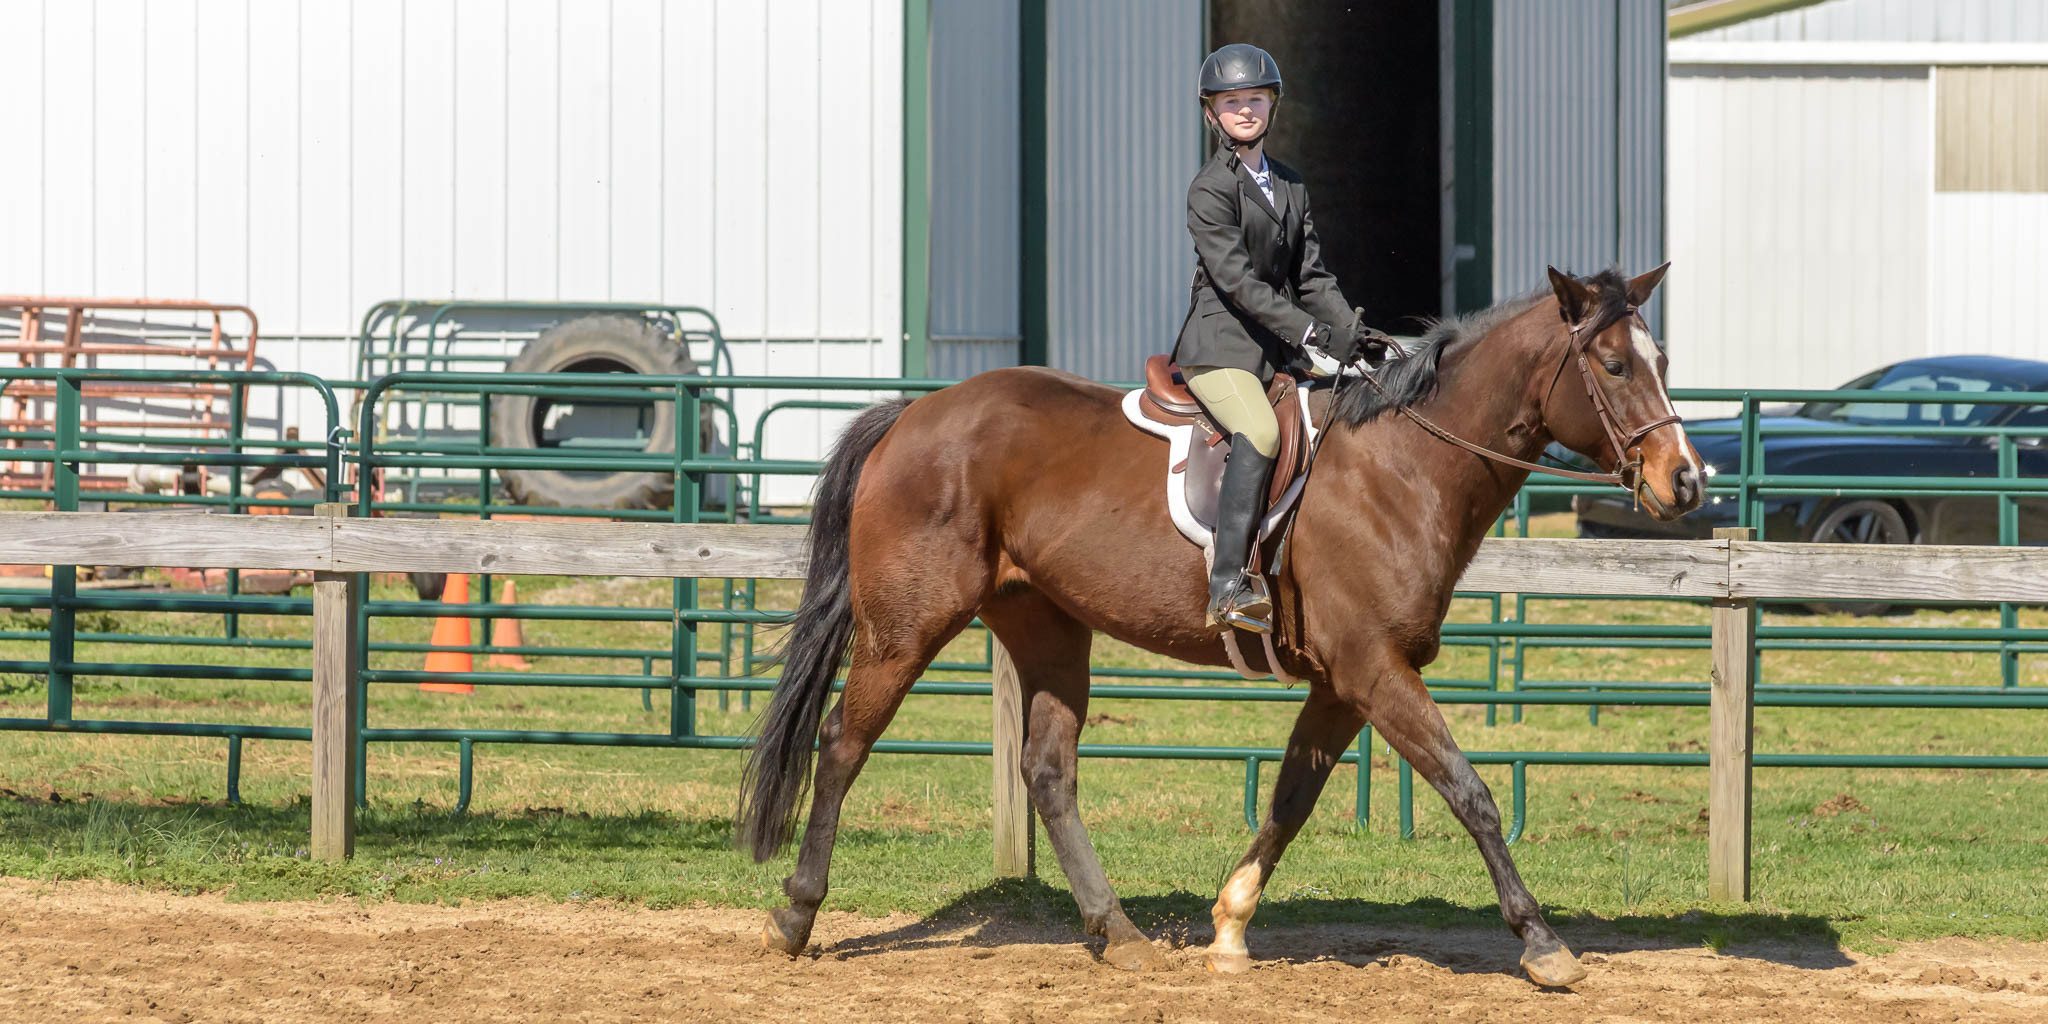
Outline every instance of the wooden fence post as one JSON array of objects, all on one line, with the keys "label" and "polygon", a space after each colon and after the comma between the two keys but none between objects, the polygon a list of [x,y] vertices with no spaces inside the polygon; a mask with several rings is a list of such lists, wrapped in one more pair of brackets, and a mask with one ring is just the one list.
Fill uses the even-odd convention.
[{"label": "wooden fence post", "polygon": [[1021,684],[1014,661],[1000,642],[992,643],[993,714],[993,828],[994,870],[996,877],[1027,877],[1034,874],[1034,825],[1028,791],[1021,771],[1025,713]]},{"label": "wooden fence post", "polygon": [[[1709,898],[1715,900],[1750,900],[1754,677],[1756,625],[1754,598],[1725,598],[1713,600],[1711,624],[1712,671],[1710,706]],[[1732,542],[1754,539],[1753,528],[1716,528],[1714,537]]]},{"label": "wooden fence post", "polygon": [[[352,856],[355,824],[352,791],[357,743],[358,700],[356,624],[362,596],[356,573],[316,572],[314,590],[311,840],[310,855],[316,860],[340,860]],[[314,514],[338,520],[349,515],[346,503],[320,503]]]}]

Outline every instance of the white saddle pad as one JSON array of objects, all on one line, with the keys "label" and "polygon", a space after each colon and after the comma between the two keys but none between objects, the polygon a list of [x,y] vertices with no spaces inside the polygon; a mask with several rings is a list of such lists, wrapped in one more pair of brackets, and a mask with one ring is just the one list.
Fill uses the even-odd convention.
[{"label": "white saddle pad", "polygon": [[[1128,392],[1120,405],[1127,419],[1139,429],[1168,441],[1166,461],[1164,467],[1165,497],[1170,516],[1181,534],[1210,556],[1215,518],[1214,474],[1221,474],[1222,458],[1206,458],[1199,448],[1193,424],[1170,426],[1145,417],[1138,406],[1143,389]],[[1259,539],[1264,541],[1279,527],[1299,495],[1306,476],[1297,476],[1260,525]],[[1307,387],[1295,389],[1295,400],[1300,403],[1302,420],[1307,426],[1307,443],[1312,451],[1319,433],[1309,414]],[[1210,474],[1208,481],[1198,478]]]}]

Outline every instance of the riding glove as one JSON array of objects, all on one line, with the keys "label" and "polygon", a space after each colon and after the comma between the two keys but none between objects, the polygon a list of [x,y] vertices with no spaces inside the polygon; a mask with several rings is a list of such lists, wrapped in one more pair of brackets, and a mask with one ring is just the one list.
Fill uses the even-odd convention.
[{"label": "riding glove", "polygon": [[1319,324],[1315,334],[1315,345],[1341,365],[1349,365],[1357,361],[1364,353],[1364,344],[1360,333],[1354,328]]}]

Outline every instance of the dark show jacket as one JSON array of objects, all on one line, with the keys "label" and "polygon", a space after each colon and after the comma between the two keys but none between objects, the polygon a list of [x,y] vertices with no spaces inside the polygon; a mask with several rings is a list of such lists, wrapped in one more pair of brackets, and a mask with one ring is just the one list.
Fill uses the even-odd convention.
[{"label": "dark show jacket", "polygon": [[1333,276],[1323,267],[1305,185],[1294,169],[1266,156],[1274,198],[1271,205],[1233,150],[1221,147],[1194,177],[1188,192],[1188,224],[1197,255],[1189,311],[1173,352],[1178,364],[1241,368],[1266,380],[1295,353],[1311,324],[1348,325],[1353,315]]}]

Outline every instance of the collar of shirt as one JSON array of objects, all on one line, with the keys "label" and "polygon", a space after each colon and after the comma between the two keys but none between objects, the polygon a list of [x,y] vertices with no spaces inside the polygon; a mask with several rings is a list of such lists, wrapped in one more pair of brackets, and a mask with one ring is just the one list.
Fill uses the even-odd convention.
[{"label": "collar of shirt", "polygon": [[1253,170],[1247,165],[1246,169],[1251,175],[1254,181],[1266,198],[1269,204],[1274,203],[1274,195],[1270,180],[1270,165],[1262,152],[1260,168]]}]

